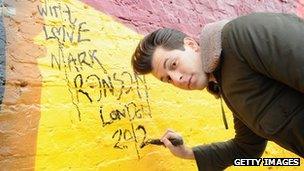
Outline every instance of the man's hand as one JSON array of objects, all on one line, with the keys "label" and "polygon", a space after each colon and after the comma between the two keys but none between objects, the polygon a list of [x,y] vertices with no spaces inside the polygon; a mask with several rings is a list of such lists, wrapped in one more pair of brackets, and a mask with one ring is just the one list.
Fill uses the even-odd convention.
[{"label": "man's hand", "polygon": [[174,155],[181,158],[186,159],[194,159],[194,154],[191,148],[186,147],[185,144],[181,145],[175,146],[169,141],[169,138],[173,138],[182,139],[182,136],[179,134],[170,129],[168,129],[161,139],[161,140],[164,144],[171,152]]}]

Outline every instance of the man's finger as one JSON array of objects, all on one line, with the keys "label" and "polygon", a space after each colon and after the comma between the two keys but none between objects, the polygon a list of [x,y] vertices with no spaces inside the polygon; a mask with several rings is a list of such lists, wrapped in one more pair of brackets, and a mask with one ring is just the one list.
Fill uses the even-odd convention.
[{"label": "man's finger", "polygon": [[179,138],[179,135],[177,133],[169,132],[163,136],[161,140],[163,143],[163,140],[168,139],[168,142],[170,138]]},{"label": "man's finger", "polygon": [[175,132],[173,129],[169,128],[168,127],[167,132]]},{"label": "man's finger", "polygon": [[166,138],[162,139],[162,141],[166,147],[170,149],[170,150],[174,148],[174,147],[170,141]]},{"label": "man's finger", "polygon": [[167,129],[165,133],[162,137],[161,139],[164,139],[162,138],[167,137],[165,136],[170,133],[174,133],[176,132],[171,129]]}]

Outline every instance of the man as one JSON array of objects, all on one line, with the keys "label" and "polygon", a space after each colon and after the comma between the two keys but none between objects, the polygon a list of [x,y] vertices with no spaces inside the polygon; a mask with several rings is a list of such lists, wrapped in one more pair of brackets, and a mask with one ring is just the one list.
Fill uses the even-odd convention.
[{"label": "man", "polygon": [[268,140],[273,141],[282,147],[304,158],[304,21],[294,15],[273,13],[255,13],[230,20],[226,20],[209,24],[202,30],[199,43],[192,38],[183,33],[173,29],[160,29],[147,35],[139,44],[132,57],[132,65],[135,72],[139,74],[151,73],[158,79],[183,89],[192,90],[201,90],[207,87],[208,91],[217,96],[223,98],[229,108],[233,113],[235,133],[235,137],[225,142],[221,142],[189,148],[184,145],[175,146],[167,139],[181,137],[175,131],[168,130],[161,140],[174,155],[183,158],[196,160],[199,170],[222,170],[233,164],[233,158],[258,158],[263,154]]}]

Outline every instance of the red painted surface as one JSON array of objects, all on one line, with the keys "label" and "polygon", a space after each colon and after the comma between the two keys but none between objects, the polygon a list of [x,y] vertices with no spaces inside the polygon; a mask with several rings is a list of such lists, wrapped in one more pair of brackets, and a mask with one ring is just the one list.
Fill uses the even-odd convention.
[{"label": "red painted surface", "polygon": [[123,23],[140,33],[145,34],[157,28],[164,27],[171,27],[179,29],[187,33],[191,36],[197,36],[203,25],[215,21],[226,18],[234,17],[254,12],[273,12],[296,13],[298,0],[271,0],[273,1],[265,0],[212,0],[101,0],[81,0],[84,2],[105,13],[113,16]]},{"label": "red painted surface", "polygon": [[304,0],[299,0],[297,6],[297,15],[303,18],[304,18]]}]

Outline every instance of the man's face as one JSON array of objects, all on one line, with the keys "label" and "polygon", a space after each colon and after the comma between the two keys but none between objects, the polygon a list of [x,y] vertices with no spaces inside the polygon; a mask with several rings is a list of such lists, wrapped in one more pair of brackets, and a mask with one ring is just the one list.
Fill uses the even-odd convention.
[{"label": "man's face", "polygon": [[184,46],[185,50],[184,51],[176,49],[174,50],[167,50],[161,47],[157,47],[152,57],[152,74],[161,81],[170,83],[177,87],[188,90],[192,90],[196,89],[200,90],[204,89],[207,85],[208,81],[208,76],[203,70],[202,65],[202,61],[200,55],[200,48],[196,41],[192,38],[186,37],[184,40]]}]

